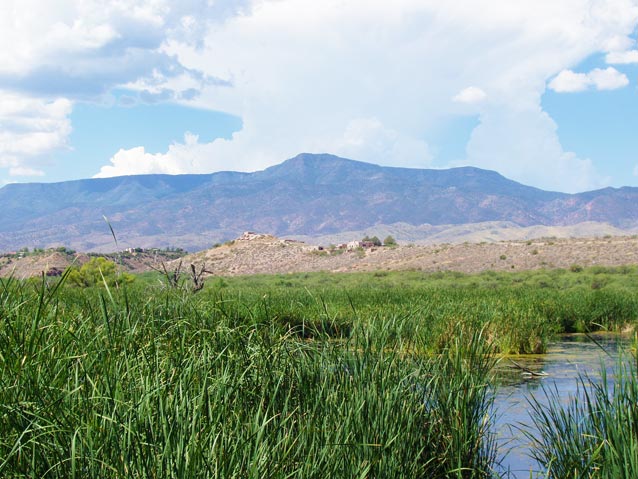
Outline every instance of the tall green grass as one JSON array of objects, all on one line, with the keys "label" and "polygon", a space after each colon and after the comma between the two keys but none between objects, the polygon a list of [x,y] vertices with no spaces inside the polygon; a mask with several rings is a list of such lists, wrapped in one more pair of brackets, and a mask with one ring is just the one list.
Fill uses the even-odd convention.
[{"label": "tall green grass", "polygon": [[313,298],[310,326],[283,317],[283,311],[299,313],[297,304],[248,294],[199,296],[144,287],[121,289],[76,289],[7,280],[0,285],[0,477],[95,478],[309,478],[332,477],[355,478],[490,478],[497,456],[489,421],[492,397],[488,384],[494,356],[482,332],[458,323],[437,355],[426,355],[428,334],[416,325],[415,317],[402,310],[391,316],[370,318],[351,302],[349,329],[323,327],[346,319],[333,314],[332,305]]},{"label": "tall green grass", "polygon": [[[582,284],[605,273],[560,271],[520,273],[487,273],[471,276],[457,273],[425,274],[418,272],[385,272],[358,274],[308,274],[259,276],[212,279],[202,295],[209,298],[242,303],[249,315],[260,321],[275,321],[291,327],[299,327],[303,335],[310,337],[325,333],[335,337],[349,337],[356,323],[363,321],[369,324],[378,321],[384,323],[400,317],[404,335],[410,328],[412,335],[422,335],[421,344],[431,352],[436,352],[447,343],[452,333],[450,325],[460,323],[484,330],[487,338],[500,353],[540,353],[545,351],[549,340],[557,333],[586,332],[601,330],[618,331],[635,325],[638,318],[638,277],[633,268],[619,269],[606,274],[614,279],[606,286],[596,290]],[[541,277],[546,277],[548,286],[538,286]]]},{"label": "tall green grass", "polygon": [[592,381],[586,375],[580,376],[578,392],[565,401],[555,389],[545,389],[547,404],[535,397],[531,402],[533,423],[536,431],[526,433],[534,445],[531,454],[547,472],[547,477],[616,479],[638,477],[638,380],[636,363],[620,362],[614,371],[614,378],[609,378],[605,368],[601,367],[601,380]]},{"label": "tall green grass", "polygon": [[[427,275],[417,272],[340,275],[310,274],[212,279],[198,295],[161,286],[155,276],[121,288],[71,288],[61,282],[0,280],[0,477],[217,477],[222,478],[391,477],[490,478],[498,458],[492,433],[490,376],[496,353],[542,352],[554,334],[567,331],[616,330],[635,323],[638,309],[636,270],[632,269],[469,275],[450,273]],[[553,478],[595,473],[619,457],[611,471],[620,473],[624,464],[634,465],[634,430],[623,425],[635,419],[635,369],[620,374],[621,380],[614,389],[606,381],[580,396],[568,411],[537,409],[539,425],[548,424],[536,453]],[[588,469],[576,460],[587,450],[594,468]],[[585,428],[583,418],[592,416],[599,422]],[[570,447],[559,439],[574,436]]]}]

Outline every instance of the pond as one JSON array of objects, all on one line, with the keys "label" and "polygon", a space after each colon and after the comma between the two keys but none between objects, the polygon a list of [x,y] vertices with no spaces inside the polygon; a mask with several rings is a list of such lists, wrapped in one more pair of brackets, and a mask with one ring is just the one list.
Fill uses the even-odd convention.
[{"label": "pond", "polygon": [[[497,375],[499,383],[495,403],[495,415],[500,455],[504,458],[501,472],[511,474],[505,477],[517,478],[544,477],[537,463],[529,455],[530,445],[520,428],[529,430],[531,424],[529,399],[533,396],[544,404],[548,403],[543,390],[556,388],[561,398],[567,403],[570,397],[576,394],[579,374],[587,374],[594,381],[599,378],[602,364],[609,371],[617,364],[619,352],[632,344],[629,338],[611,334],[597,334],[593,335],[565,335],[550,345],[547,354],[532,356],[518,356],[512,358],[518,366],[505,357],[498,365]],[[527,374],[521,367],[536,373],[547,373],[546,377]]]}]

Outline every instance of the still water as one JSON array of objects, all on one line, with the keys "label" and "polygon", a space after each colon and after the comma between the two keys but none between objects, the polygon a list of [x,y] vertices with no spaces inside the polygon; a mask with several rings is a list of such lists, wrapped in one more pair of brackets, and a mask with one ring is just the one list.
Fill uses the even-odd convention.
[{"label": "still water", "polygon": [[533,396],[543,404],[547,403],[543,389],[557,389],[560,396],[567,403],[570,397],[576,394],[579,374],[588,374],[592,380],[596,380],[600,375],[601,366],[611,372],[608,377],[612,379],[611,370],[617,362],[620,350],[628,348],[631,341],[617,335],[596,334],[589,337],[585,335],[566,335],[550,345],[547,355],[521,356],[512,358],[518,365],[535,372],[545,372],[547,376],[529,376],[507,359],[503,359],[499,364],[497,373],[500,383],[497,390],[495,405],[496,424],[501,456],[505,455],[502,466],[502,473],[510,472],[508,477],[517,478],[543,477],[537,463],[529,456],[530,446],[529,442],[521,432],[521,428],[529,430],[531,424],[529,398]]}]

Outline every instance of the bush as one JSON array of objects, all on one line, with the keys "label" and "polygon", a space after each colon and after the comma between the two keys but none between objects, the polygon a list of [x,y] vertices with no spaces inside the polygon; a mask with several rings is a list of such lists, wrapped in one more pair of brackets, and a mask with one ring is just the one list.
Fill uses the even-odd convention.
[{"label": "bush", "polygon": [[102,257],[93,257],[80,268],[73,268],[67,277],[70,283],[80,287],[89,287],[99,285],[116,286],[123,283],[129,283],[134,280],[134,276],[127,273],[122,273],[117,271],[117,266],[114,262]]},{"label": "bush", "polygon": [[386,246],[396,246],[397,244],[395,239],[390,235],[389,235],[384,239],[383,244]]}]

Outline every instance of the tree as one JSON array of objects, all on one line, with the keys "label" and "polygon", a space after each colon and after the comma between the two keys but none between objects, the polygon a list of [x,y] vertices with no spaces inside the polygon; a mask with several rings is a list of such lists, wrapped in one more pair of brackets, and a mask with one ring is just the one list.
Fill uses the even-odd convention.
[{"label": "tree", "polygon": [[384,240],[383,244],[386,246],[396,246],[397,244],[395,239],[390,235],[388,235]]},{"label": "tree", "polygon": [[102,285],[115,286],[125,283],[129,283],[134,280],[134,276],[127,273],[122,273],[117,271],[117,266],[114,262],[102,257],[95,257],[90,260],[79,268],[75,268],[68,274],[68,281],[72,284],[82,287],[98,286]]},{"label": "tree", "polygon": [[370,237],[367,235],[363,237],[361,241],[363,242],[367,242],[371,243],[375,246],[381,246],[382,244],[380,240],[377,236]]}]

